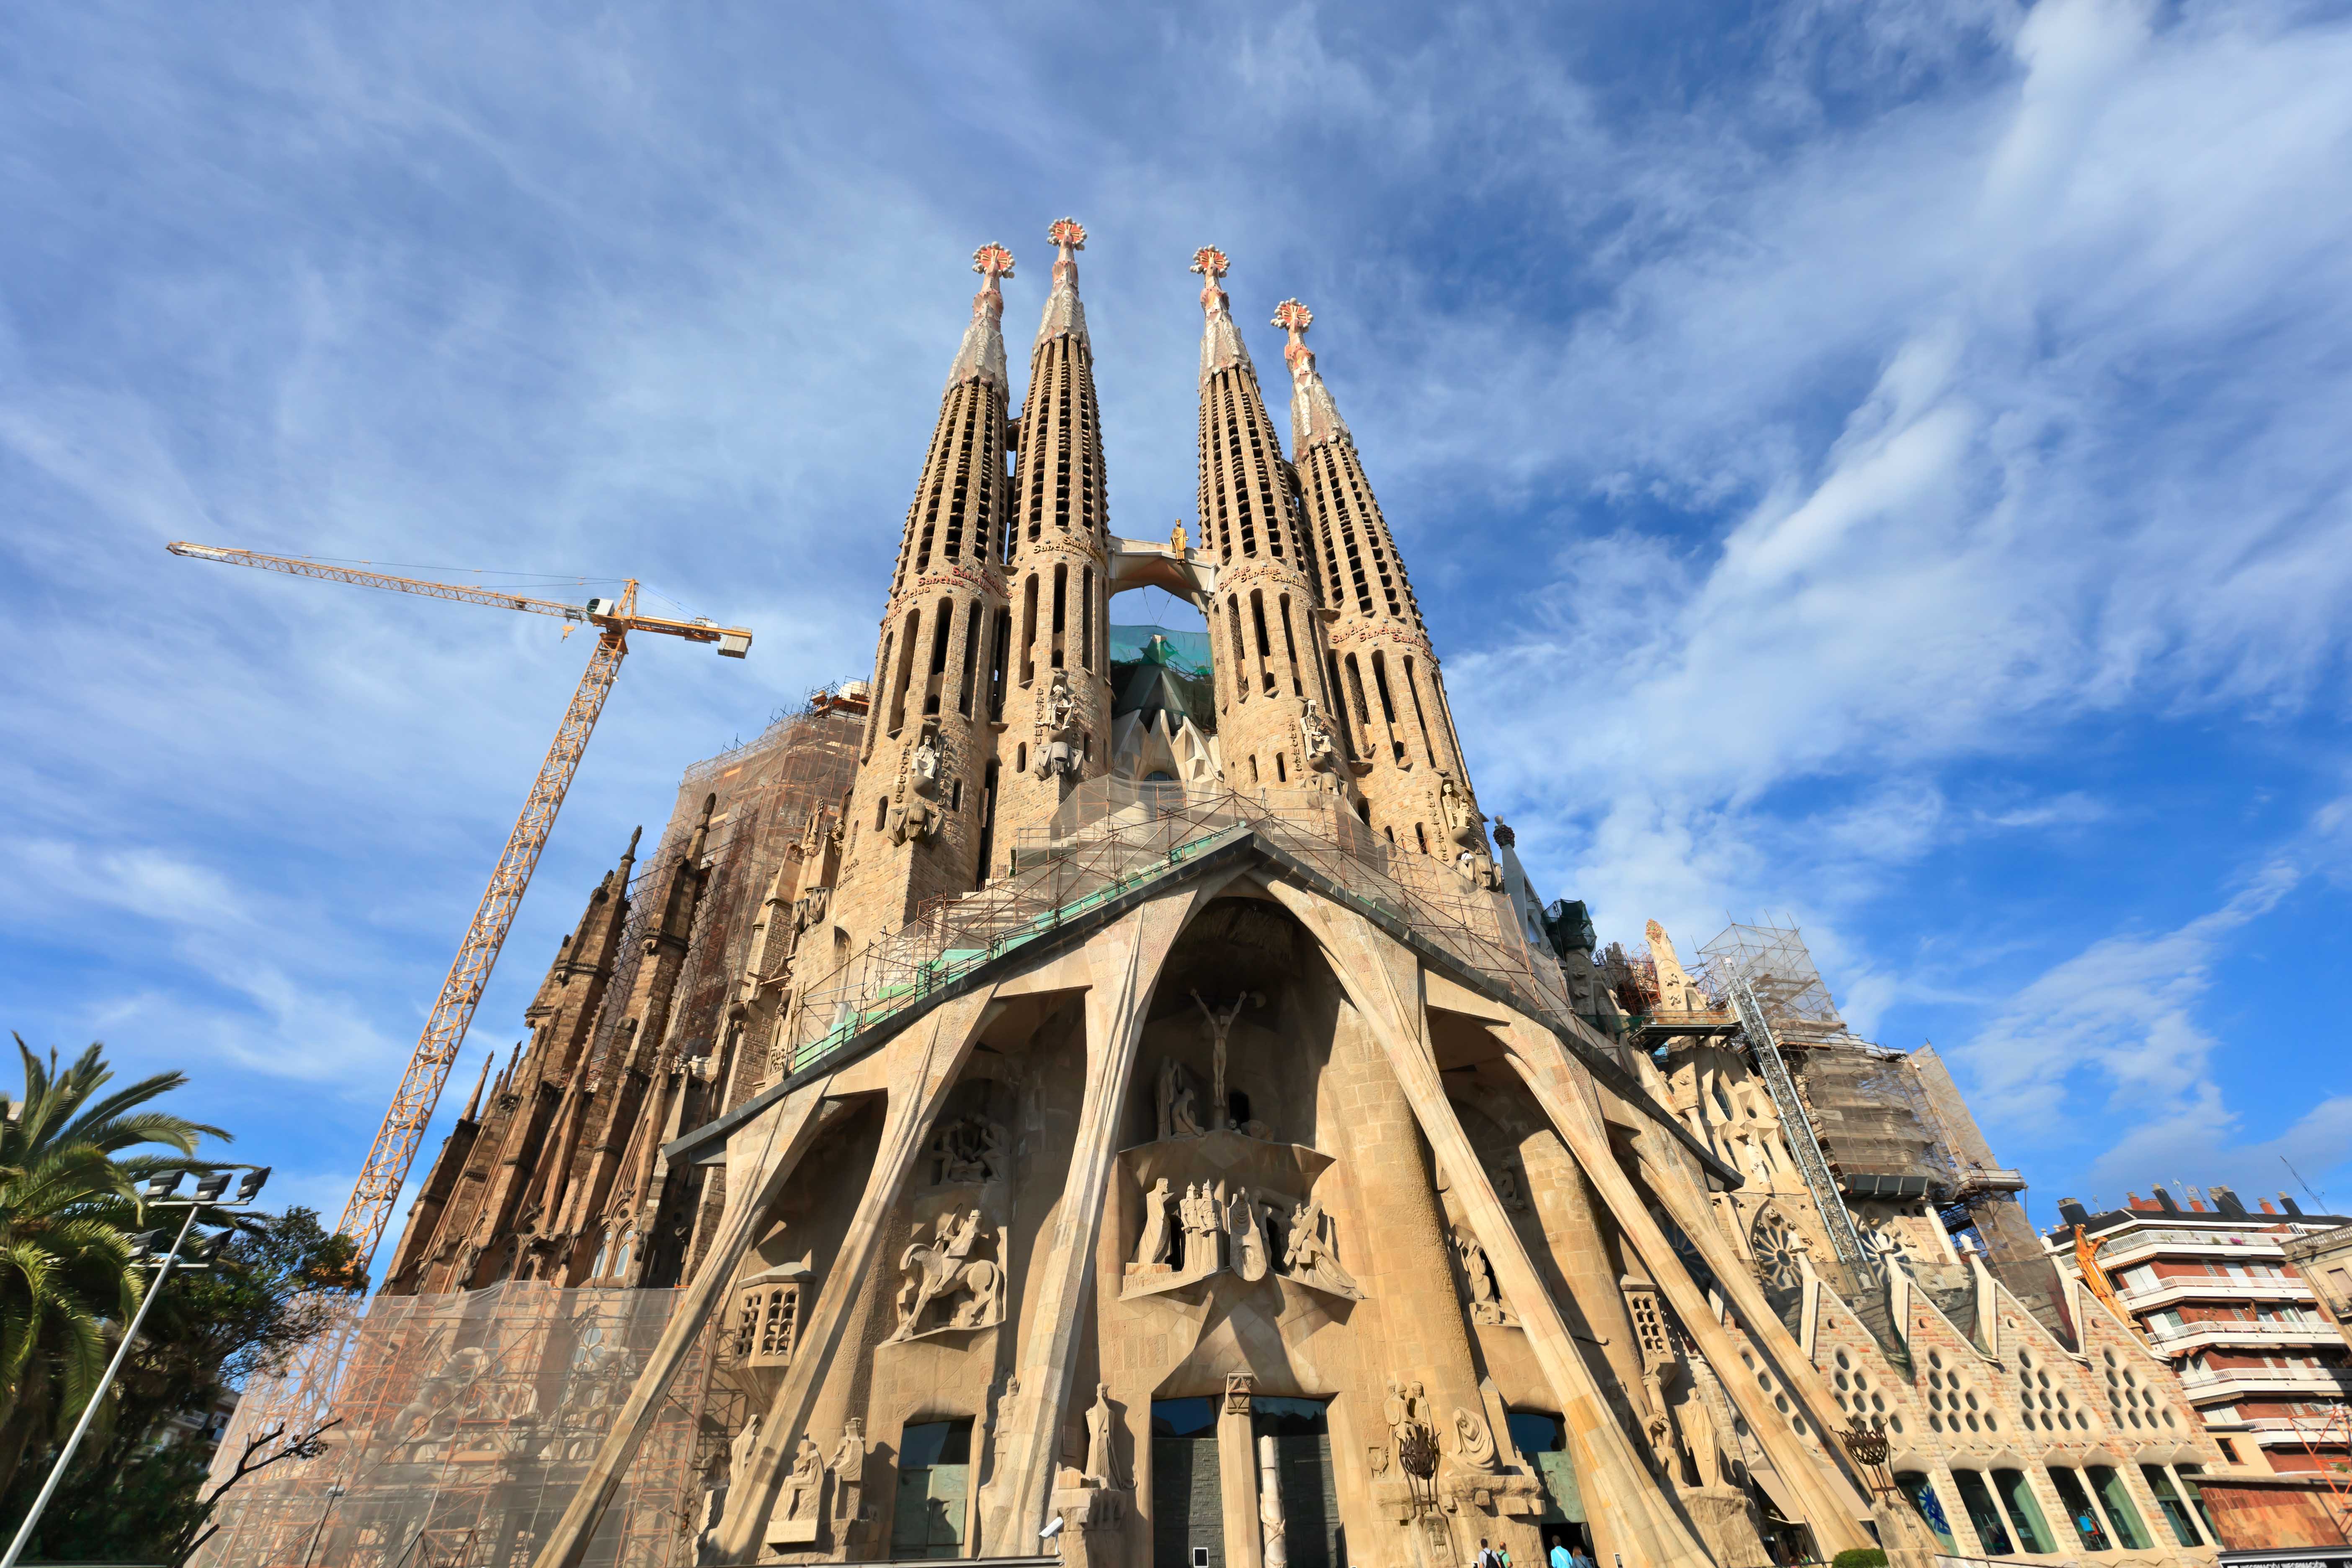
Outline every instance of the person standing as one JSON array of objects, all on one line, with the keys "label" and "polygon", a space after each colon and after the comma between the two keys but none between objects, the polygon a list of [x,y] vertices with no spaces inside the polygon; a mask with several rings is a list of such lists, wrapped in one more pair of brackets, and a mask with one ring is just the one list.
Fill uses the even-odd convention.
[{"label": "person standing", "polygon": [[1564,1537],[1554,1536],[1549,1552],[1549,1568],[1574,1568],[1573,1560]]}]

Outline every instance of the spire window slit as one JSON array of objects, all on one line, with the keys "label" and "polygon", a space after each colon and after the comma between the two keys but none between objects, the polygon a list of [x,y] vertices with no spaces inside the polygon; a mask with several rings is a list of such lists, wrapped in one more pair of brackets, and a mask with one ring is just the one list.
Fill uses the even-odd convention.
[{"label": "spire window slit", "polygon": [[922,713],[927,717],[937,717],[940,711],[954,609],[954,600],[943,597],[938,603],[933,615],[932,643],[923,696]]},{"label": "spire window slit", "polygon": [[1278,596],[1278,614],[1293,689],[1295,697],[1302,698],[1306,695],[1293,626],[1290,595],[1285,594]]},{"label": "spire window slit", "polygon": [[1066,611],[1067,575],[1067,563],[1057,563],[1054,569],[1051,610],[1051,626],[1050,660],[1052,668],[1066,668]]},{"label": "spire window slit", "polygon": [[979,659],[982,605],[975,602],[969,608],[966,617],[966,632],[959,683],[958,709],[961,715],[968,719],[972,713]]},{"label": "spire window slit", "polygon": [[1024,579],[1023,591],[1020,672],[1019,683],[1024,689],[1030,688],[1034,679],[1034,647],[1037,626],[1038,575],[1033,571]]},{"label": "spire window slit", "polygon": [[1414,714],[1429,764],[1434,769],[1440,766],[1432,740],[1430,729],[1424,714],[1413,659],[1408,655],[1401,659],[1404,681],[1412,703]]},{"label": "spire window slit", "polygon": [[898,651],[897,668],[891,676],[889,735],[896,738],[904,727],[906,689],[911,677],[916,647],[916,637],[919,621],[919,610],[909,610],[904,621]]}]

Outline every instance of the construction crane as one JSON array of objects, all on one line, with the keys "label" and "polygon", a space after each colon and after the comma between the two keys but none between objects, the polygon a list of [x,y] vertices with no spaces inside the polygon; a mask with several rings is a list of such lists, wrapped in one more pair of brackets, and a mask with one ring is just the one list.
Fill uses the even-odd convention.
[{"label": "construction crane", "polygon": [[[177,556],[553,616],[596,628],[598,638],[433,1007],[346,1205],[339,1229],[358,1243],[357,1268],[365,1271],[377,1247],[568,788],[625,655],[629,633],[644,631],[715,646],[720,657],[745,658],[752,633],[704,619],[678,620],[637,614],[638,581],[628,578],[616,599],[593,598],[579,605],[477,586],[430,582],[299,558],[174,542],[165,547]],[[346,1320],[310,1342],[278,1386],[267,1418],[294,1422],[301,1415],[323,1416],[352,1324]]]}]

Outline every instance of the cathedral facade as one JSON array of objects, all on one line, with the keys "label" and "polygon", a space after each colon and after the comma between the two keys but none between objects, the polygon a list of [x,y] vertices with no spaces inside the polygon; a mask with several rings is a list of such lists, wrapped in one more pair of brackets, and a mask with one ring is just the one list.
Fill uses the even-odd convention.
[{"label": "cathedral facade", "polygon": [[[1541,907],[1502,827],[1481,814],[1435,650],[1353,437],[1306,341],[1311,313],[1285,300],[1287,453],[1234,315],[1222,252],[1201,249],[1198,514],[1164,541],[1115,535],[1077,258],[1086,231],[1066,218],[1020,396],[1001,331],[1013,256],[989,245],[887,584],[872,668],[756,746],[698,768],[643,873],[635,844],[593,895],[530,1010],[530,1038],[483,1080],[427,1174],[390,1269],[389,1293],[663,1291],[675,1297],[657,1342],[599,1359],[599,1426],[574,1447],[560,1506],[485,1525],[506,1562],[611,1562],[607,1515],[692,1374],[704,1434],[668,1561],[730,1563],[1034,1556],[1160,1568],[1459,1568],[1489,1542],[1531,1567],[1565,1542],[1606,1568],[1744,1568],[1881,1543],[1899,1561],[2111,1552],[2119,1564],[2214,1561],[2191,1507],[2202,1435],[2105,1396],[2119,1368],[2163,1399],[2164,1364],[2095,1301],[1999,1268],[1993,1222],[1950,1239],[1973,1186],[1874,1164],[1796,1109],[1832,1042],[1707,991],[1654,930],[1648,997],[1628,1012],[1575,905]],[[1200,667],[1114,635],[1113,597],[1148,584],[1197,605],[1207,631]],[[561,1365],[531,1409],[563,1405]]]}]

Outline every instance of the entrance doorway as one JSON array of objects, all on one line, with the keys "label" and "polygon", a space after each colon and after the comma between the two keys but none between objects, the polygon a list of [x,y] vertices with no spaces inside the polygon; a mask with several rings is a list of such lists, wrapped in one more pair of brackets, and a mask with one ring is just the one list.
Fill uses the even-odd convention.
[{"label": "entrance doorway", "polygon": [[1153,1401],[1151,1408],[1151,1476],[1153,1568],[1226,1568],[1215,1408],[1212,1399],[1197,1397]]},{"label": "entrance doorway", "polygon": [[1591,1544],[1575,1469],[1568,1449],[1565,1422],[1557,1413],[1516,1411],[1507,1414],[1507,1427],[1515,1447],[1543,1480],[1546,1506],[1537,1523],[1548,1554],[1555,1542],[1591,1552]]},{"label": "entrance doorway", "polygon": [[1277,1480],[1289,1568],[1346,1568],[1347,1559],[1337,1504],[1326,1401],[1259,1395],[1252,1400],[1253,1437],[1272,1440],[1276,1451]]},{"label": "entrance doorway", "polygon": [[961,1556],[968,1520],[971,1420],[966,1418],[911,1425],[902,1428],[891,1553],[896,1558],[954,1558]]}]

